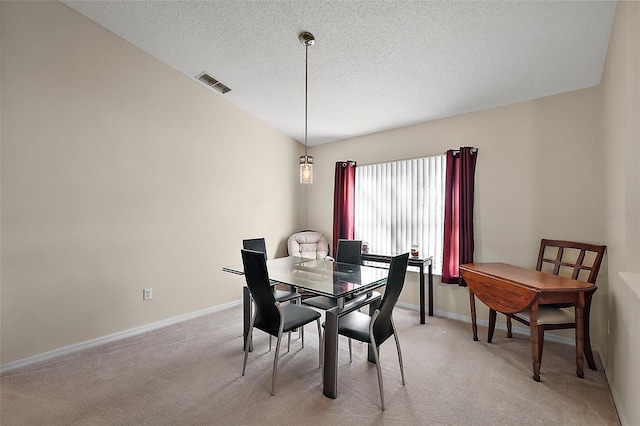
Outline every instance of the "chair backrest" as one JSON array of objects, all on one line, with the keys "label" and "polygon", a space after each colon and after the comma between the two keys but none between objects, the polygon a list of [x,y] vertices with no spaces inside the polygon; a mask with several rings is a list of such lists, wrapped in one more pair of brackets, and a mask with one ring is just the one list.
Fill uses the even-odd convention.
[{"label": "chair backrest", "polygon": [[340,239],[338,242],[336,257],[336,261],[342,263],[347,263],[357,265],[362,265],[362,240],[352,240]]},{"label": "chair backrest", "polygon": [[277,335],[280,319],[280,314],[278,309],[275,304],[275,298],[271,286],[267,268],[265,255],[262,252],[242,249],[241,251],[243,262],[245,279],[250,291],[255,304],[255,326],[271,334]]},{"label": "chair backrest", "polygon": [[542,239],[537,262],[536,270],[556,275],[565,276],[570,278],[595,284],[602,261],[606,246],[567,241]]},{"label": "chair backrest", "polygon": [[409,252],[391,258],[389,272],[383,297],[379,307],[380,312],[374,325],[374,335],[377,345],[381,344],[393,334],[392,313],[404,285],[409,256]]},{"label": "chair backrest", "polygon": [[322,233],[310,230],[308,231],[301,231],[290,236],[287,243],[289,255],[313,259],[323,259],[329,255],[329,246],[327,238]]},{"label": "chair backrest", "polygon": [[243,239],[243,249],[258,251],[264,253],[265,259],[267,259],[266,243],[264,238],[256,238],[252,239]]}]

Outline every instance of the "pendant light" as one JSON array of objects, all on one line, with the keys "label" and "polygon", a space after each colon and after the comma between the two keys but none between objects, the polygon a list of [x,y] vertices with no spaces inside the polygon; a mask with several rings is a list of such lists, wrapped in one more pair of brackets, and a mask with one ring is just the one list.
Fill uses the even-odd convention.
[{"label": "pendant light", "polygon": [[314,36],[308,32],[303,32],[299,34],[299,40],[301,44],[305,45],[305,133],[304,137],[305,151],[305,155],[299,157],[300,181],[301,184],[313,184],[313,158],[307,154],[307,122],[308,100],[308,50],[315,42]]}]

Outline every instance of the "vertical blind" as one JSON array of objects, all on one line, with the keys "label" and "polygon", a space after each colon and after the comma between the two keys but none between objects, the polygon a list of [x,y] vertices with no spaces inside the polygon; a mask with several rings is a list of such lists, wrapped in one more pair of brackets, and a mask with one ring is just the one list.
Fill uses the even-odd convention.
[{"label": "vertical blind", "polygon": [[433,256],[434,272],[438,273],[442,270],[444,201],[446,155],[439,155],[430,157],[356,167],[355,238],[369,243],[370,253],[401,253],[408,252],[413,244],[419,244],[421,256]]}]

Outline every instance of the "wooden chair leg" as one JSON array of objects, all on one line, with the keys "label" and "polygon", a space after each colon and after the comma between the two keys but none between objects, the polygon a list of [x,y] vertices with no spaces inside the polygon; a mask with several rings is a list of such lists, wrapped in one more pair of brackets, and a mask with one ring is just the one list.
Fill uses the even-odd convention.
[{"label": "wooden chair leg", "polygon": [[590,311],[591,299],[586,304],[583,312],[584,318],[583,322],[584,344],[584,354],[587,361],[588,365],[591,370],[597,370],[596,365],[591,346],[590,337]]},{"label": "wooden chair leg", "polygon": [[544,330],[545,332],[544,326],[539,325],[537,326],[538,336],[538,347],[539,359],[539,363],[541,366],[542,357],[544,342]]},{"label": "wooden chair leg", "polygon": [[494,335],[497,312],[493,309],[490,308],[489,313],[489,318],[488,331],[487,342],[491,344],[493,336]]}]

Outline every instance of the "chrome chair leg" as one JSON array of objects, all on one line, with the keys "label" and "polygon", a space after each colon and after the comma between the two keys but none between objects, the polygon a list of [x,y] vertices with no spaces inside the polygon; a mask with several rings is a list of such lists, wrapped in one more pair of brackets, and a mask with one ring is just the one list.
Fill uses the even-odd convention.
[{"label": "chrome chair leg", "polygon": [[350,359],[350,363],[352,363],[352,339],[350,338],[348,338],[349,353]]},{"label": "chrome chair leg", "polygon": [[[288,332],[288,343],[287,354],[290,350],[291,332]],[[273,336],[269,335],[269,352],[270,352],[272,348],[271,345],[271,341],[272,337]]]},{"label": "chrome chair leg", "polygon": [[391,321],[393,329],[393,333],[396,344],[398,355],[402,381],[403,386],[405,385],[405,381],[403,365],[403,360],[398,336],[397,334],[395,325],[392,317]]},{"label": "chrome chair leg", "polygon": [[377,370],[379,384],[379,388],[381,400],[381,405],[382,411],[385,411],[384,400],[383,382],[380,364],[379,355],[379,348],[376,346],[375,339],[372,338],[371,347],[372,345],[373,351],[372,349]]},{"label": "chrome chair leg", "polygon": [[[298,329],[299,333],[299,338],[301,338],[304,343],[303,330],[303,328],[302,327]],[[302,301],[301,296],[294,300],[296,300],[296,305],[297,303],[300,307],[302,305],[301,302]]]},{"label": "chrome chair leg", "polygon": [[403,387],[405,384],[405,379],[404,375],[403,362],[400,345],[399,340],[397,335],[394,330],[394,336],[396,343],[398,354],[400,368],[402,381]]},{"label": "chrome chair leg", "polygon": [[249,350],[252,345],[252,335],[254,326],[255,318],[254,316],[251,321],[249,329],[247,338],[245,344],[245,350],[243,366],[242,375],[244,377],[245,373],[247,361]]},{"label": "chrome chair leg", "polygon": [[282,332],[280,331],[277,338],[275,354],[274,359],[273,371],[272,376],[272,382],[271,395],[274,396],[275,387],[275,383],[277,374],[277,368],[279,353],[282,334]]},{"label": "chrome chair leg", "polygon": [[322,357],[323,353],[322,348],[323,350],[322,341],[322,336],[320,319],[318,317],[317,322],[317,324],[319,340],[319,368],[321,368],[322,364]]},{"label": "chrome chair leg", "polygon": [[320,343],[320,355],[321,363],[320,361],[321,375],[321,383],[324,384],[324,359],[323,361],[324,356],[325,346],[324,335],[324,331],[322,331],[322,335]]}]

